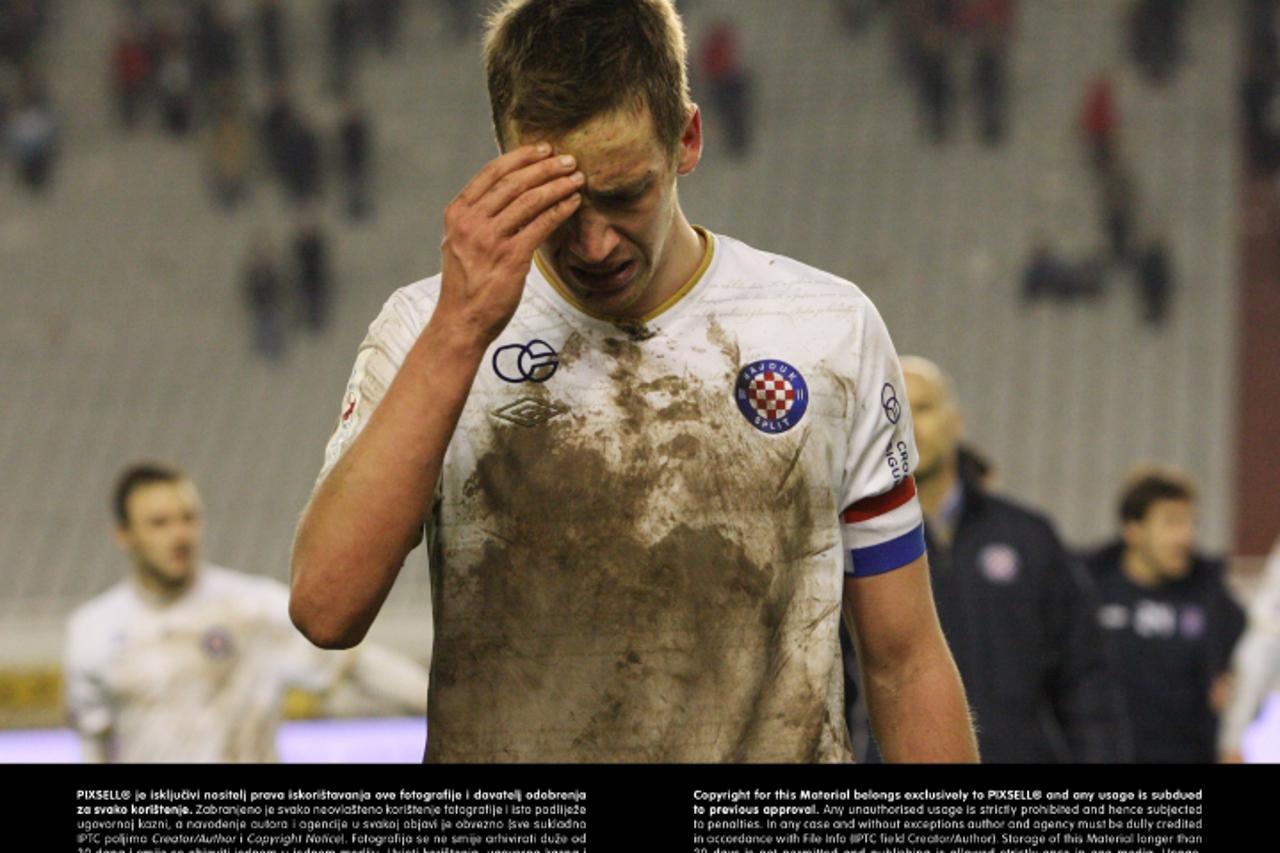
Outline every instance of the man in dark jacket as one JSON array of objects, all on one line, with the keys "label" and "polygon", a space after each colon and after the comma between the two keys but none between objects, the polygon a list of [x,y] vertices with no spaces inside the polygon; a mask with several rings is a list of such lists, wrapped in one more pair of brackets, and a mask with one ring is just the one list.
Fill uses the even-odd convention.
[{"label": "man in dark jacket", "polygon": [[981,759],[985,762],[1110,762],[1127,758],[1128,743],[1114,671],[1095,617],[1097,601],[1085,572],[1063,548],[1048,518],[989,491],[979,479],[981,467],[961,464],[962,419],[949,382],[936,365],[917,356],[902,359],[919,457],[915,478],[925,519],[931,580],[939,616],[963,680],[977,728]]},{"label": "man in dark jacket", "polygon": [[1134,472],[1121,497],[1122,538],[1087,557],[1087,561],[1103,600],[1097,616],[1119,654],[1128,714],[1134,737],[1134,758],[1143,763],[1184,763],[1213,762],[1216,752],[1217,717],[1229,692],[1226,682],[1232,651],[1244,627],[1244,613],[1224,587],[1222,563],[1195,554],[1194,490],[1188,478],[1174,471],[1149,468]]}]

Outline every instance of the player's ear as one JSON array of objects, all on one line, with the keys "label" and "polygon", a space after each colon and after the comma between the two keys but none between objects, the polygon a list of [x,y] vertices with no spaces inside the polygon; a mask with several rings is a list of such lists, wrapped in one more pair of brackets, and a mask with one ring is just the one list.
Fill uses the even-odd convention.
[{"label": "player's ear", "polygon": [[677,159],[677,175],[682,177],[692,173],[700,161],[703,141],[700,110],[696,104],[691,104],[689,118],[679,140]]}]

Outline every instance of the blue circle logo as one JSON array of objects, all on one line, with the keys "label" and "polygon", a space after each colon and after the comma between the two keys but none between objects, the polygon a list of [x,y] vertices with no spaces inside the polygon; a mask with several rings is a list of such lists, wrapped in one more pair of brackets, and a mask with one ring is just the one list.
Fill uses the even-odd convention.
[{"label": "blue circle logo", "polygon": [[786,362],[773,359],[754,361],[740,370],[736,381],[735,398],[744,417],[757,429],[763,432],[776,434],[788,431],[800,421],[807,409],[808,397],[807,385],[798,370]]}]

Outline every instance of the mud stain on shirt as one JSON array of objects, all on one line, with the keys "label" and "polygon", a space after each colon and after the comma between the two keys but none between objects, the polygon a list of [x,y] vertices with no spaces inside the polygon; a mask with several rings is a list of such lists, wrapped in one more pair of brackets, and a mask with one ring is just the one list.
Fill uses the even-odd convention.
[{"label": "mud stain on shirt", "polygon": [[[812,558],[831,548],[833,507],[826,484],[809,484],[795,460],[811,448],[800,430],[783,440],[757,434],[734,409],[731,388],[680,375],[652,374],[654,361],[637,342],[606,337],[596,356],[606,359],[608,383],[600,405],[532,429],[490,420],[475,469],[460,490],[469,517],[481,516],[493,534],[469,549],[445,547],[447,567],[432,567],[437,606],[429,760],[504,761],[633,761],[812,760],[825,724],[826,690],[812,625],[830,602],[825,564]],[[735,347],[724,347],[726,370],[737,371]]]}]

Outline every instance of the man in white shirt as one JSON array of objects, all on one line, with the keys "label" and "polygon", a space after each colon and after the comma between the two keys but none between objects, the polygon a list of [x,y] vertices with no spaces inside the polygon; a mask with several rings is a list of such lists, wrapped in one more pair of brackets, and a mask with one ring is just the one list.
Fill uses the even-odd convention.
[{"label": "man in white shirt", "polygon": [[1243,762],[1243,745],[1245,732],[1260,712],[1268,696],[1280,688],[1280,540],[1278,540],[1263,569],[1261,582],[1252,599],[1248,613],[1248,628],[1234,650],[1232,673],[1234,682],[1229,703],[1221,719],[1218,737],[1218,747],[1221,760],[1228,763]]},{"label": "man in white shirt", "polygon": [[484,56],[501,156],[484,167],[446,210],[442,273],[393,293],[359,350],[320,478],[295,540],[290,611],[296,625],[321,647],[347,647],[363,637],[411,548],[427,537],[435,614],[428,761],[840,761],[852,758],[843,716],[838,624],[843,610],[855,627],[876,732],[890,760],[974,760],[977,751],[958,676],[934,614],[912,472],[915,452],[897,357],[883,323],[867,297],[851,282],[688,224],[675,186],[701,159],[701,116],[688,97],[683,30],[670,0],[512,0],[492,18]]},{"label": "man in white shirt", "polygon": [[385,705],[404,714],[425,711],[426,673],[411,661],[371,644],[346,653],[324,652],[313,648],[288,622],[288,589],[273,579],[245,574],[201,562],[199,555],[203,525],[200,501],[194,485],[175,468],[145,463],[127,469],[120,478],[114,499],[118,543],[132,561],[130,576],[77,609],[69,619],[64,677],[68,712],[83,740],[85,760],[131,762],[256,762],[277,760],[275,740],[288,687],[324,692],[345,679]]}]

